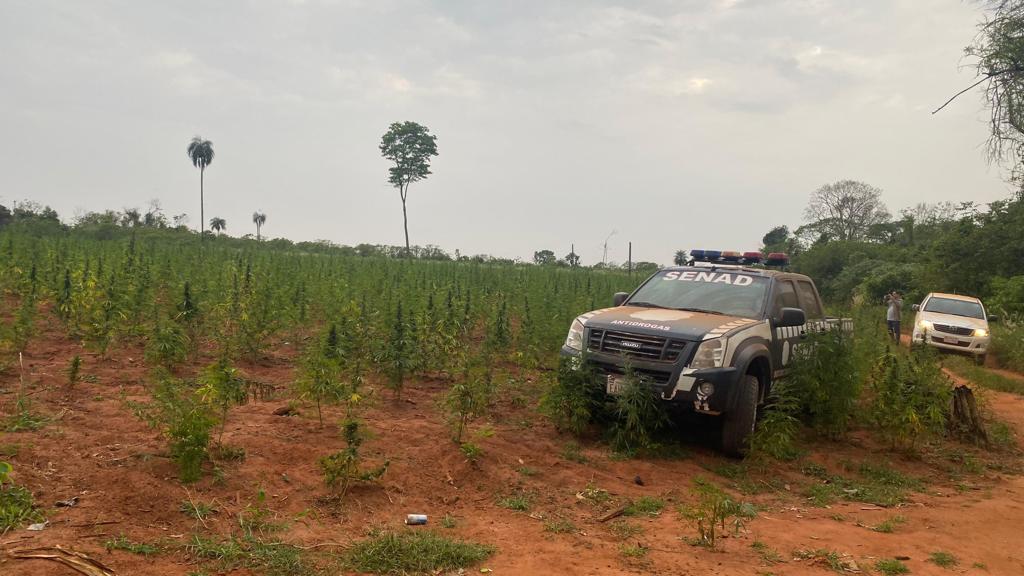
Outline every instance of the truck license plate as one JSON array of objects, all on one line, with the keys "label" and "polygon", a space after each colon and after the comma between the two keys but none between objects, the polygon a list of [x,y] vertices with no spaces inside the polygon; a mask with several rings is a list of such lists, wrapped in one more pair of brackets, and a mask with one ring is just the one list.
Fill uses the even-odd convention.
[{"label": "truck license plate", "polygon": [[951,337],[944,337],[944,342],[948,344],[957,344],[959,343],[959,339]]},{"label": "truck license plate", "polygon": [[606,390],[608,394],[613,395],[621,394],[624,390],[626,380],[623,376],[611,374],[607,375],[607,381]]}]

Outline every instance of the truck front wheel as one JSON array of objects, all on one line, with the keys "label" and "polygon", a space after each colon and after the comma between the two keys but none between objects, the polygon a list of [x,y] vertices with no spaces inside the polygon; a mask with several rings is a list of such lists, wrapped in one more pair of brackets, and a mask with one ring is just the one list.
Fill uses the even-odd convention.
[{"label": "truck front wheel", "polygon": [[759,393],[759,381],[756,376],[747,374],[738,381],[737,400],[735,408],[724,415],[724,420],[722,424],[722,451],[731,456],[740,457],[745,455],[749,448],[750,437],[754,429],[756,418]]}]

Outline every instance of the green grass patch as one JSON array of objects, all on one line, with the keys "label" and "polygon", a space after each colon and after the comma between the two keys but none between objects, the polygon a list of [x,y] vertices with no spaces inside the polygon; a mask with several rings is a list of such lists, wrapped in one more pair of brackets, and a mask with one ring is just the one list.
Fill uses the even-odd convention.
[{"label": "green grass patch", "polygon": [[106,551],[119,550],[143,556],[151,556],[160,552],[160,547],[154,544],[133,541],[123,534],[116,538],[106,541],[104,544]]},{"label": "green grass patch", "polygon": [[585,464],[589,462],[588,458],[582,453],[582,447],[576,442],[570,442],[563,446],[561,453],[563,459],[583,464]]},{"label": "green grass patch", "polygon": [[497,501],[497,505],[511,510],[524,512],[529,510],[531,505],[531,498],[528,494],[522,493],[517,493],[500,499]]},{"label": "green grass patch", "polygon": [[924,486],[920,480],[906,475],[887,466],[863,463],[857,469],[855,478],[825,473],[814,476],[821,481],[811,485],[803,492],[813,505],[823,507],[842,500],[868,503],[884,507],[890,507],[905,501],[908,493],[923,490]]},{"label": "green grass patch", "polygon": [[452,529],[456,527],[457,521],[455,517],[449,514],[445,514],[440,521],[441,526],[447,529]]},{"label": "green grass patch", "polygon": [[598,487],[593,482],[589,482],[585,488],[576,495],[596,505],[602,505],[608,503],[612,498],[608,491]]},{"label": "green grass patch", "polygon": [[16,400],[15,404],[14,411],[3,420],[3,428],[5,432],[11,433],[25,431],[33,431],[44,427],[50,419],[36,414],[31,410],[31,401],[25,395],[19,395]]},{"label": "green grass patch", "polygon": [[900,561],[895,559],[881,559],[876,562],[875,568],[885,576],[896,576],[909,573],[910,571],[908,567]]},{"label": "green grass patch", "polygon": [[890,518],[889,518],[875,526],[871,528],[873,531],[881,533],[893,533],[898,525],[905,523],[906,519],[902,516],[895,516]]},{"label": "green grass patch", "polygon": [[17,528],[24,524],[42,520],[44,514],[35,507],[31,491],[21,486],[8,484],[0,486],[0,534]]},{"label": "green grass patch", "polygon": [[746,463],[714,462],[702,464],[703,468],[721,477],[729,480],[728,487],[746,495],[754,495],[772,492],[777,492],[783,489],[783,482],[777,478],[752,477],[750,468]]},{"label": "green grass patch", "polygon": [[194,535],[186,548],[189,554],[199,559],[211,561],[217,564],[219,572],[226,572],[237,569],[246,568],[267,576],[306,576],[316,573],[299,548],[276,541],[267,541],[251,536],[229,538],[221,540]]},{"label": "green grass patch", "polygon": [[647,496],[641,496],[630,503],[625,510],[623,514],[627,516],[655,516],[659,515],[666,505],[663,499]]},{"label": "green grass patch", "polygon": [[544,522],[544,530],[547,532],[559,534],[574,533],[578,531],[578,530],[574,523],[566,519],[553,519]]},{"label": "green grass patch", "polygon": [[928,561],[942,568],[951,568],[958,564],[958,559],[953,554],[942,551],[931,552],[929,556]]},{"label": "green grass patch", "polygon": [[523,476],[530,477],[534,476],[538,473],[536,469],[530,467],[524,466],[519,467],[515,470]]},{"label": "green grass patch", "polygon": [[643,533],[644,529],[640,526],[632,523],[621,520],[608,524],[608,528],[612,535],[619,539],[624,540]]},{"label": "green grass patch", "polygon": [[369,538],[356,543],[346,554],[344,560],[349,568],[362,572],[382,574],[436,573],[463,569],[479,563],[491,556],[495,550],[492,546],[451,539],[426,530],[418,531],[372,533]]},{"label": "green grass patch", "polygon": [[16,457],[20,450],[20,445],[16,444],[5,444],[0,446],[0,457],[11,458]]},{"label": "green grass patch", "polygon": [[755,550],[764,562],[768,564],[775,564],[783,561],[782,555],[763,542],[756,539],[751,545],[751,548]]},{"label": "green grass patch", "polygon": [[181,502],[179,509],[182,513],[194,519],[202,521],[217,512],[217,510],[212,504],[201,502],[195,502],[186,500]]},{"label": "green grass patch", "polygon": [[807,549],[801,549],[793,551],[793,556],[800,559],[813,560],[822,563],[832,570],[838,572],[844,571],[840,554],[836,551],[825,549],[817,549],[813,550]]},{"label": "green grass patch", "polygon": [[968,359],[960,357],[950,357],[943,360],[944,365],[953,372],[975,384],[994,390],[1011,393],[1024,396],[1024,380],[1016,379],[993,372],[974,364]]},{"label": "green grass patch", "polygon": [[631,545],[623,544],[625,545],[620,546],[620,551],[623,556],[629,559],[641,559],[647,556],[649,549],[639,544]]}]

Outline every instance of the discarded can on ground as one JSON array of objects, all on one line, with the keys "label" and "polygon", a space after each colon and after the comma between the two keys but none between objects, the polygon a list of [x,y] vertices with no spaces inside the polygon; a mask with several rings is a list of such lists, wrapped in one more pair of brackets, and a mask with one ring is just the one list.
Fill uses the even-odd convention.
[{"label": "discarded can on ground", "polygon": [[405,525],[423,525],[427,524],[427,515],[423,514],[408,514],[405,520]]}]

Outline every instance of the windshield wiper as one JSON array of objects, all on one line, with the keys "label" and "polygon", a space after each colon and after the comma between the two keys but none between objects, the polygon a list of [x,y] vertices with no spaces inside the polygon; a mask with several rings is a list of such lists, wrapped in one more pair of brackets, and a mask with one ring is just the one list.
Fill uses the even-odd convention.
[{"label": "windshield wiper", "polygon": [[667,308],[663,306],[649,302],[634,302],[630,301],[625,303],[627,305],[632,306],[654,308]]},{"label": "windshield wiper", "polygon": [[700,313],[704,313],[716,315],[726,315],[725,313],[713,310],[711,310],[696,308],[680,307],[682,308],[674,308],[675,310],[696,312]]}]

